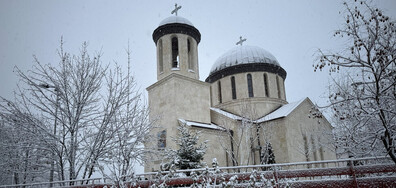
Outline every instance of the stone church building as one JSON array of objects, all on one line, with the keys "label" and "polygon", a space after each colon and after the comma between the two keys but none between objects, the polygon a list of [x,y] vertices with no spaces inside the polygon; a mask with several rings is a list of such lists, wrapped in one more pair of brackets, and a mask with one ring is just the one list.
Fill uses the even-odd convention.
[{"label": "stone church building", "polygon": [[[315,110],[314,106],[309,98],[289,103],[286,99],[286,91],[284,83],[287,74],[275,57],[267,51],[259,47],[254,46],[242,45],[243,40],[215,61],[210,72],[205,81],[201,81],[199,76],[198,45],[201,39],[201,35],[198,29],[188,20],[179,16],[172,16],[163,20],[154,31],[152,36],[156,46],[157,64],[157,82],[147,88],[151,119],[158,118],[158,128],[153,129],[151,134],[156,137],[153,142],[144,144],[146,148],[152,148],[160,152],[167,148],[176,148],[176,143],[171,139],[177,137],[179,124],[187,124],[191,130],[201,132],[201,141],[208,140],[208,148],[203,160],[210,166],[213,158],[217,158],[219,166],[253,165],[269,163],[272,155],[276,163],[282,163],[323,160],[330,160],[336,158],[330,134],[332,128],[329,122],[323,117],[314,116]],[[163,161],[161,156],[156,156],[145,165],[145,172],[157,171]]]}]

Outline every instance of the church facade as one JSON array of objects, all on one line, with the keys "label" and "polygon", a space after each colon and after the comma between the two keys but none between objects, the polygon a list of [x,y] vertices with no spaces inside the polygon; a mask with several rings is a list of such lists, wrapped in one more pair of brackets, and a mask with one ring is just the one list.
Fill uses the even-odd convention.
[{"label": "church facade", "polygon": [[[172,16],[163,20],[153,32],[153,39],[156,45],[157,63],[157,82],[147,87],[151,119],[158,119],[158,127],[152,130],[151,135],[155,136],[154,141],[145,144],[145,148],[151,148],[160,152],[168,148],[177,149],[175,142],[171,139],[177,137],[179,124],[187,124],[191,130],[201,132],[201,141],[208,140],[208,147],[204,159],[207,164],[211,164],[213,158],[216,158],[220,166],[253,165],[261,164],[327,160],[336,158],[330,134],[332,128],[329,122],[322,116],[315,114],[315,108],[309,98],[289,103],[286,99],[285,81],[287,74],[273,55],[260,47],[243,45],[243,39],[233,48],[217,59],[213,65],[209,75],[204,81],[199,80],[198,45],[202,36],[199,31],[189,20],[179,16]],[[163,158],[159,154],[145,165],[145,172],[158,171]]]}]

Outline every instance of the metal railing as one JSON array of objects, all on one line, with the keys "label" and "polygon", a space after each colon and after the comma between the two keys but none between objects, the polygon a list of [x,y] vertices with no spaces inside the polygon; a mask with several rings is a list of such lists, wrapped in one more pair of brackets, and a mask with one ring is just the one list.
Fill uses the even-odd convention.
[{"label": "metal railing", "polygon": [[32,183],[24,184],[4,185],[0,185],[0,188],[19,188],[27,187],[25,188],[45,187],[50,187],[52,186],[53,188],[64,187],[68,187],[76,185],[84,185],[109,184],[111,181],[109,179],[105,178],[88,178],[90,179],[86,179],[66,180],[62,181],[44,182]]},{"label": "metal railing", "polygon": [[[310,187],[310,185],[316,185],[312,187],[321,187],[325,181],[325,185],[348,185],[352,187],[362,187],[382,183],[386,186],[396,186],[396,166],[392,160],[388,157],[370,157],[366,158],[354,158],[334,160],[303,162],[264,165],[233,166],[231,167],[207,168],[187,170],[178,170],[174,172],[164,171],[166,172],[155,172],[140,174],[141,176],[145,176],[147,180],[134,182],[135,186],[131,187],[148,187],[154,184],[158,185],[163,184],[170,185],[189,185],[195,183],[208,183],[206,179],[212,179],[209,183],[214,185],[228,182],[234,177],[237,186],[244,187],[249,180],[251,180],[253,174],[256,180],[264,179],[267,181],[273,181],[272,184],[280,186],[292,183],[294,187]],[[181,173],[192,173],[192,172],[209,175],[211,178],[201,176],[197,178],[187,177],[176,177]],[[170,177],[172,178],[167,177],[170,174],[177,174]],[[221,173],[212,173],[216,170]]]},{"label": "metal railing", "polygon": [[[354,158],[333,160],[287,163],[276,164],[239,166],[195,169],[144,173],[135,175],[132,177],[123,177],[131,181],[127,182],[127,187],[148,187],[154,184],[158,185],[165,184],[169,186],[176,185],[190,185],[196,183],[207,183],[217,185],[226,182],[234,181],[237,187],[242,187],[253,178],[259,182],[263,183],[263,179],[270,180],[277,185],[281,185],[290,182],[296,187],[310,187],[310,185],[316,185],[316,187],[324,183],[328,185],[350,185],[353,187],[363,187],[359,184],[370,185],[370,183],[389,182],[386,185],[396,186],[396,167],[395,163],[391,161],[389,157],[369,157],[365,158]],[[85,179],[36,183],[12,185],[0,185],[0,188],[27,187],[50,187],[51,184],[54,187],[102,187],[106,185],[112,185],[115,181],[105,178],[92,178],[90,179]]]}]

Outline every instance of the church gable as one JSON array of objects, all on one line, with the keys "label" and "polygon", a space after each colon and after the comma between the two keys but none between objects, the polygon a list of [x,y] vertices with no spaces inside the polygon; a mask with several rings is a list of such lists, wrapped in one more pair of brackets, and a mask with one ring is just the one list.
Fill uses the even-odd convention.
[{"label": "church gable", "polygon": [[335,158],[334,150],[332,144],[332,140],[331,133],[332,129],[331,125],[325,117],[317,118],[312,116],[312,112],[314,111],[315,107],[309,98],[305,98],[288,116],[285,117],[285,126],[287,129],[287,143],[289,150],[288,156],[291,162],[303,161],[307,161],[330,160]]},{"label": "church gable", "polygon": [[310,99],[306,98],[295,102],[287,104],[282,106],[276,110],[257,120],[254,122],[258,123],[262,123],[268,121],[274,120],[280,118],[286,117],[287,116],[291,113],[302,103],[306,100],[308,99],[308,100]]}]

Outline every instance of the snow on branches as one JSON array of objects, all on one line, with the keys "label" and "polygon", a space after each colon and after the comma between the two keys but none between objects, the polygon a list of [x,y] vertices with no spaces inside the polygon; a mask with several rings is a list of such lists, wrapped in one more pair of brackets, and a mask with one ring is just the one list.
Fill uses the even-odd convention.
[{"label": "snow on branches", "polygon": [[[334,36],[347,39],[347,45],[345,49],[338,53],[326,52],[319,49],[319,62],[314,65],[314,70],[322,70],[327,66],[330,72],[339,72],[343,73],[339,77],[334,79],[329,89],[329,95],[330,107],[339,126],[344,126],[337,136],[342,136],[338,140],[342,140],[348,143],[364,144],[361,148],[368,151],[355,151],[362,153],[369,153],[374,151],[375,155],[379,155],[378,150],[373,150],[382,142],[384,152],[390,156],[396,164],[395,144],[396,146],[396,83],[396,30],[395,21],[379,9],[365,1],[355,1],[355,3],[344,3],[345,7],[345,22],[342,28],[335,31]],[[344,131],[351,131],[348,133]],[[355,134],[357,130],[359,133]]]}]

